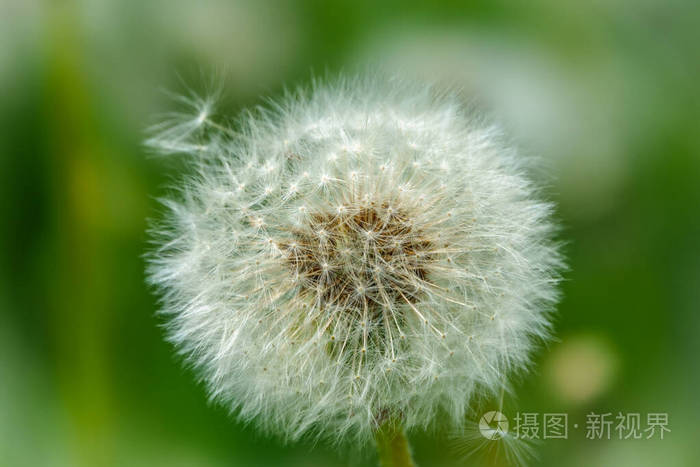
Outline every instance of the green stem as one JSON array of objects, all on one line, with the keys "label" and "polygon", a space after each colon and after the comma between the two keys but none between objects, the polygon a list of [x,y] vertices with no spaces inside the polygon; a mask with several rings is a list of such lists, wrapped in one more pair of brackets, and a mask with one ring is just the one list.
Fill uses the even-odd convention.
[{"label": "green stem", "polygon": [[380,467],[414,467],[415,465],[412,459],[408,441],[405,436],[403,428],[400,422],[391,419],[384,422],[379,428],[375,434],[375,438],[377,446]]}]

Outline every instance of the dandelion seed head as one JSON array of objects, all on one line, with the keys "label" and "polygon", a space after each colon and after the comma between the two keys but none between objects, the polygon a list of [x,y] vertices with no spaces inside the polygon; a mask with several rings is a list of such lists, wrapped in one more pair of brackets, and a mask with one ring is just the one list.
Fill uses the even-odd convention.
[{"label": "dandelion seed head", "polygon": [[[378,78],[358,78],[323,84],[286,96],[274,109],[245,114],[235,131],[212,123],[208,112],[197,126],[173,123],[148,142],[168,153],[176,148],[188,154],[192,173],[179,185],[179,197],[164,201],[168,211],[153,233],[155,247],[149,258],[149,278],[161,293],[170,339],[200,373],[215,400],[266,430],[294,440],[309,432],[335,439],[368,440],[385,417],[399,418],[408,429],[429,426],[441,412],[441,420],[459,425],[472,397],[499,393],[512,373],[528,367],[532,347],[548,335],[550,311],[557,298],[556,286],[562,262],[552,236],[551,205],[541,201],[527,175],[526,161],[507,145],[496,127],[486,124],[463,109],[457,97],[437,93],[428,86]],[[205,149],[192,151],[194,141]]]}]

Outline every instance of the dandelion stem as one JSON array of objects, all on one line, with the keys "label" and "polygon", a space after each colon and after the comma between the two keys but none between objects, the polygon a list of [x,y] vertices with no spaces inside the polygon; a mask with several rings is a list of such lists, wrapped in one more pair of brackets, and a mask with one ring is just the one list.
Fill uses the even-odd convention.
[{"label": "dandelion stem", "polygon": [[379,459],[379,463],[381,467],[414,467],[415,465],[412,458],[408,441],[404,433],[402,424],[398,421],[393,419],[389,419],[382,424],[376,432],[375,435]]}]

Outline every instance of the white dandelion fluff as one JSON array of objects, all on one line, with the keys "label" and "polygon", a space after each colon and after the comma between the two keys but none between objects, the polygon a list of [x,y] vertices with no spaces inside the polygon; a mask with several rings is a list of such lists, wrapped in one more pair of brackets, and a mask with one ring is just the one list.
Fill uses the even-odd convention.
[{"label": "white dandelion fluff", "polygon": [[498,130],[467,114],[456,97],[437,94],[428,86],[408,84],[392,79],[364,78],[324,84],[287,96],[281,103],[244,115],[235,131],[213,121],[211,101],[191,99],[193,115],[164,127],[149,143],[165,152],[187,152],[193,173],[180,184],[177,198],[164,200],[169,212],[154,232],[156,248],[149,257],[149,279],[161,291],[170,338],[201,374],[213,398],[265,430],[293,440],[309,432],[335,438],[369,439],[383,420],[399,420],[407,428],[426,427],[435,421],[461,423],[474,396],[500,393],[511,373],[527,366],[532,347],[547,334],[561,260],[552,237],[551,206],[540,200],[526,175],[522,157],[504,143]]}]

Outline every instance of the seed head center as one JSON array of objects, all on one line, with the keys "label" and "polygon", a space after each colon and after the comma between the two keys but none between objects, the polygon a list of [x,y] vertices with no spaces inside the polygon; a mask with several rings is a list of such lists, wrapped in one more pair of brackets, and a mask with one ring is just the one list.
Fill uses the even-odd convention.
[{"label": "seed head center", "polygon": [[420,229],[415,226],[408,212],[385,203],[379,206],[347,206],[309,215],[306,228],[294,231],[292,240],[283,244],[290,267],[299,279],[302,293],[317,301],[323,306],[336,306],[340,309],[353,310],[370,310],[374,316],[380,309],[418,301],[425,286],[428,268],[433,259],[431,243]]}]

